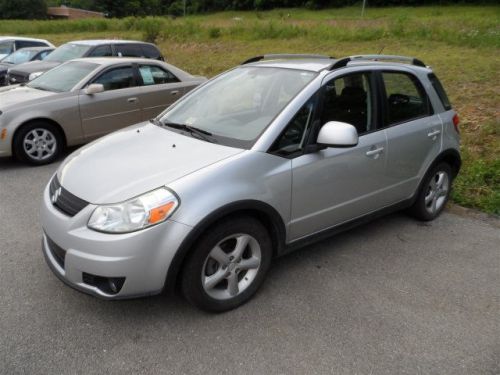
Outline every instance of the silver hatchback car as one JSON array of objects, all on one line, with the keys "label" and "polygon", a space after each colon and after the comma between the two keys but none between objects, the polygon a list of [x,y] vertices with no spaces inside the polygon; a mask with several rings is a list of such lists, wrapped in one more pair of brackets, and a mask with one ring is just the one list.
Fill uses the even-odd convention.
[{"label": "silver hatchback car", "polygon": [[269,55],[254,58],[198,87],[150,122],[141,123],[116,132],[78,150],[66,159],[45,189],[42,203],[43,252],[50,267],[59,278],[74,288],[109,300],[156,294],[165,289],[178,290],[195,306],[210,311],[225,311],[236,307],[249,300],[263,282],[274,257],[382,214],[409,207],[418,219],[432,220],[440,214],[449,196],[452,181],[460,167],[458,120],[438,79],[420,60],[405,57],[373,55],[333,59],[315,55]]}]

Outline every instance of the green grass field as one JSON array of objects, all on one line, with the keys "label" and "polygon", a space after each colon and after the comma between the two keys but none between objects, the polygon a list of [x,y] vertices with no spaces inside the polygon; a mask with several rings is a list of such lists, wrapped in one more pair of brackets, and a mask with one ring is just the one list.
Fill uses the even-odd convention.
[{"label": "green grass field", "polygon": [[463,168],[455,184],[453,199],[456,203],[500,215],[500,6],[435,6],[412,8],[407,7],[367,9],[362,19],[359,7],[311,11],[300,9],[284,9],[265,12],[229,12],[191,16],[180,19],[159,18],[63,21],[1,21],[0,34],[22,34],[46,38],[57,44],[72,40],[94,38],[123,38],[156,40],[168,61],[194,74],[212,76],[252,56],[273,52],[306,53],[320,53],[338,57],[355,54],[379,53],[415,56],[431,66],[442,81],[461,120]]}]

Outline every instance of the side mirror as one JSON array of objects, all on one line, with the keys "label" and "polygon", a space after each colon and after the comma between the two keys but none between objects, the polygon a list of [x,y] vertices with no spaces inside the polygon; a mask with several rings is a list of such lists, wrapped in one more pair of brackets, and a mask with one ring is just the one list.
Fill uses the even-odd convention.
[{"label": "side mirror", "polygon": [[93,95],[99,93],[104,92],[104,86],[101,84],[90,84],[85,90],[85,94],[89,95]]},{"label": "side mirror", "polygon": [[317,144],[322,145],[329,147],[352,147],[358,145],[358,134],[356,128],[352,125],[347,123],[335,121],[330,121],[323,125],[320,130],[317,139]]}]

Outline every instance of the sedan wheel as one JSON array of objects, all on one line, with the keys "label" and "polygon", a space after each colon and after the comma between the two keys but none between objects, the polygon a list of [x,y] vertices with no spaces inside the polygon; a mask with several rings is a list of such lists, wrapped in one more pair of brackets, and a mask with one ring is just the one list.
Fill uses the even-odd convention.
[{"label": "sedan wheel", "polygon": [[41,162],[52,157],[56,153],[57,149],[57,141],[55,135],[49,130],[42,128],[35,128],[26,134],[23,140],[23,144],[24,152],[32,159]]},{"label": "sedan wheel", "polygon": [[17,132],[13,141],[13,149],[14,153],[17,158],[32,164],[39,165],[50,163],[55,160],[60,153],[63,147],[63,139],[58,128],[52,124],[42,121],[35,121],[21,127]]}]

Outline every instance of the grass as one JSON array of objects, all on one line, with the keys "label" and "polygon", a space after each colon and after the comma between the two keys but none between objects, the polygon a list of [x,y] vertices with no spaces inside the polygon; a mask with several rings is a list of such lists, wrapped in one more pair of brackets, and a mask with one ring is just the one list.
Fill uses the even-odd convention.
[{"label": "grass", "polygon": [[500,215],[500,147],[499,143],[500,115],[500,6],[435,6],[427,7],[369,8],[362,19],[359,7],[353,7],[315,11],[299,9],[284,9],[265,12],[228,12],[174,19],[156,17],[101,20],[51,21],[1,21],[0,34],[21,34],[47,38],[57,44],[72,40],[94,38],[124,38],[156,41],[169,62],[195,74],[213,76],[252,56],[273,52],[316,53],[338,56],[367,53],[401,54],[418,57],[431,66],[442,81],[461,120],[463,168],[455,184],[452,198],[456,203]]}]

